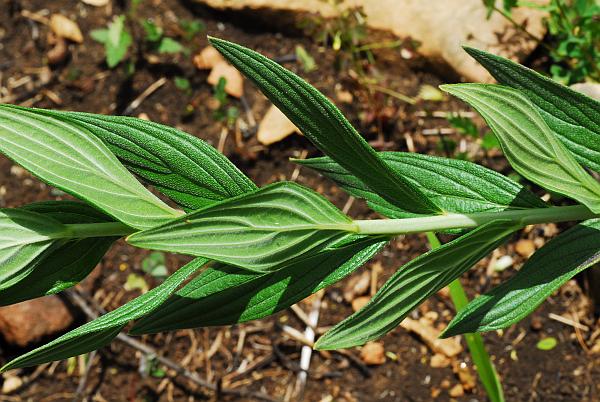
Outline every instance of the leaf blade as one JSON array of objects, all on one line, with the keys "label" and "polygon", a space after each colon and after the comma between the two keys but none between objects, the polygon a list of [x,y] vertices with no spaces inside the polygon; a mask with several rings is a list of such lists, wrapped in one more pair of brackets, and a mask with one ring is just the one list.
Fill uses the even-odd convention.
[{"label": "leaf blade", "polygon": [[261,272],[276,268],[279,264],[308,252],[316,247],[333,241],[348,232],[356,231],[356,225],[327,200],[317,193],[292,182],[280,182],[263,188],[253,193],[225,201],[187,215],[183,218],[161,226],[130,235],[126,240],[134,246],[206,257],[229,264]]},{"label": "leaf blade", "polygon": [[440,209],[402,177],[396,174],[378,157],[376,153],[329,100],[307,82],[278,64],[256,52],[239,45],[216,38],[209,38],[210,43],[233,65],[255,83],[266,96],[323,152],[331,157],[369,185],[375,191],[391,203],[415,213],[440,213]]},{"label": "leaf blade", "polygon": [[[113,237],[97,237],[99,238],[76,239],[64,241],[60,240],[58,244],[43,254],[33,262],[31,267],[26,267],[28,272],[10,286],[3,286],[0,292],[0,305],[7,305],[38,297],[57,293],[78,283],[90,273],[117,238]],[[113,220],[83,203],[68,201],[53,201],[29,204],[19,209],[37,213],[49,218],[54,219],[63,224],[105,222]]]},{"label": "leaf blade", "polygon": [[[380,157],[393,169],[414,183],[428,198],[432,199],[445,211],[453,213],[469,213],[495,211],[510,209],[539,208],[546,207],[545,203],[521,185],[494,171],[470,162],[420,154],[399,152],[379,152]],[[352,195],[366,200],[372,209],[390,218],[403,218],[416,216],[389,203],[373,192],[361,181],[329,157],[323,157],[292,161],[315,170],[333,180]]]},{"label": "leaf blade", "polygon": [[600,102],[560,84],[526,67],[507,59],[474,48],[464,47],[465,51],[489,71],[499,83],[518,89],[525,94],[538,109],[542,117],[562,142],[574,155],[578,162],[600,173],[600,116]]},{"label": "leaf blade", "polygon": [[514,223],[503,221],[494,221],[471,231],[457,239],[418,257],[403,266],[390,278],[365,307],[336,325],[319,339],[315,345],[316,349],[333,349],[357,346],[382,336],[393,329],[416,307],[430,296],[450,283],[505,240],[513,232],[519,228]]},{"label": "leaf blade", "polygon": [[362,265],[381,249],[388,242],[384,240],[351,236],[356,238],[349,241],[343,240],[346,244],[329,247],[318,253],[300,261],[290,262],[277,271],[265,274],[251,272],[233,267],[218,265],[208,269],[187,284],[156,311],[136,323],[131,333],[137,335],[179,329],[233,324],[262,318],[282,310],[318,291],[340,280]]},{"label": "leaf blade", "polygon": [[442,336],[451,336],[466,332],[481,332],[505,328],[519,321],[532,312],[559,287],[578,273],[588,268],[600,260],[600,220],[596,219],[586,221],[568,230],[546,244],[533,255],[514,276],[493,289],[484,295],[478,297],[469,303],[466,308],[458,313],[446,329]]},{"label": "leaf blade", "polygon": [[174,218],[180,215],[177,211],[169,207],[143,187],[118,161],[103,143],[80,126],[70,124],[27,110],[9,105],[0,105],[0,151],[44,181],[92,204],[126,224],[141,229],[151,227]]},{"label": "leaf blade", "polygon": [[106,145],[126,168],[188,210],[196,210],[226,199],[256,190],[257,186],[223,155],[204,141],[189,134],[168,126],[128,116],[108,116],[79,112],[69,112],[35,109],[36,112],[48,115],[59,119],[76,123],[86,128]]},{"label": "leaf blade", "polygon": [[166,300],[171,293],[178,287],[191,275],[203,266],[207,261],[206,259],[198,258],[182,267],[158,286],[128,303],[102,316],[79,327],[46,344],[12,360],[1,368],[1,372],[16,368],[27,367],[52,361],[59,360],[90,352],[110,343],[126,325],[129,321],[137,319],[152,311]]},{"label": "leaf blade", "polygon": [[588,175],[562,143],[558,140],[527,97],[516,90],[498,85],[480,84],[456,84],[442,86],[441,88],[467,102],[479,112],[499,139],[505,155],[515,170],[525,177],[547,189],[573,198],[582,203],[594,212],[600,212],[600,185],[592,177]]}]

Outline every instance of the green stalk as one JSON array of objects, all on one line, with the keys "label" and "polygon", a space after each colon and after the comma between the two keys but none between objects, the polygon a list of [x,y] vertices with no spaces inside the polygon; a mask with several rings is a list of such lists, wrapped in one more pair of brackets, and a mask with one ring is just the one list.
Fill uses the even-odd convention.
[{"label": "green stalk", "polygon": [[[480,379],[485,389],[488,396],[492,402],[505,402],[501,381],[486,350],[482,337],[476,333],[469,333],[464,335],[473,361],[475,365]],[[458,278],[453,281],[449,284],[450,295],[457,312],[463,309],[468,303],[468,298]],[[434,232],[427,232],[427,236],[432,250],[441,246],[441,244]]]},{"label": "green stalk", "polygon": [[69,224],[65,225],[67,228],[67,236],[62,236],[60,237],[81,238],[99,237],[118,236],[123,236],[131,234],[135,232],[135,230],[125,224],[118,222],[105,222],[103,223],[77,224]]},{"label": "green stalk", "polygon": [[555,222],[587,220],[599,216],[583,205],[575,205],[575,206],[555,207],[501,211],[497,212],[486,212],[467,214],[450,214],[400,219],[368,220],[354,220],[358,228],[358,234],[377,235],[393,235],[453,229],[461,229],[474,228],[496,220],[507,220],[526,225]]}]

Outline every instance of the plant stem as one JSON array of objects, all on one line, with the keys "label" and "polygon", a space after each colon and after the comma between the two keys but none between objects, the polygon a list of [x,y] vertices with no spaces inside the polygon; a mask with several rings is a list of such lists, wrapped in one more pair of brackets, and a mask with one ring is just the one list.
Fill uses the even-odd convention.
[{"label": "plant stem", "polygon": [[497,220],[507,220],[526,225],[555,222],[584,220],[600,216],[592,212],[586,207],[582,205],[555,207],[500,211],[501,212],[486,212],[467,214],[451,214],[401,219],[369,220],[354,220],[358,228],[358,233],[370,235],[394,235],[453,229],[460,229],[473,228]]},{"label": "plant stem", "polygon": [[[488,396],[492,402],[503,402],[505,401],[500,380],[486,349],[481,335],[474,333],[468,333],[464,335],[473,361],[475,365],[480,379],[485,389]],[[449,284],[450,295],[457,312],[463,309],[468,303],[468,298],[458,278],[453,281]],[[441,246],[441,244],[434,232],[427,232],[427,236],[432,250]]]},{"label": "plant stem", "polygon": [[67,224],[68,232],[68,236],[63,237],[82,238],[98,237],[119,236],[123,236],[131,234],[136,231],[130,227],[119,222],[106,222],[102,223],[78,224]]}]

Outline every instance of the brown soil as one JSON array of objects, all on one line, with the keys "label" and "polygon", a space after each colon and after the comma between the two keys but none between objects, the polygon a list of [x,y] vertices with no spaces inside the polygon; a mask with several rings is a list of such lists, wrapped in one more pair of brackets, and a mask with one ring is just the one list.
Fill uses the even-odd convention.
[{"label": "brown soil", "polygon": [[[159,57],[157,64],[139,59],[133,76],[128,78],[123,68],[107,70],[102,46],[89,38],[90,30],[105,26],[114,14],[124,13],[122,1],[114,1],[112,9],[88,7],[79,1],[5,0],[0,10],[0,85],[7,86],[21,79],[30,81],[12,90],[13,102],[31,106],[112,114],[121,114],[135,97],[156,80],[167,76],[167,83],[146,99],[133,114],[146,113],[152,120],[176,126],[217,146],[223,126],[213,120],[209,105],[213,90],[206,82],[207,72],[196,71],[189,55]],[[507,401],[599,401],[600,372],[597,357],[584,350],[596,327],[580,288],[573,280],[544,304],[533,316],[501,333],[487,333],[484,337],[504,383]],[[354,102],[341,105],[344,112],[368,139],[378,143],[378,149],[407,150],[406,134],[411,137],[417,152],[441,153],[438,136],[423,135],[423,129],[447,126],[445,119],[425,117],[419,112],[464,110],[466,106],[456,101],[406,103],[378,94],[371,96],[350,78],[333,70],[333,54],[303,36],[274,32],[246,19],[242,29],[237,18],[190,6],[187,1],[147,0],[138,8],[138,18],[155,18],[169,35],[178,36],[177,19],[202,19],[211,35],[227,38],[276,58],[294,54],[295,45],[301,44],[315,57],[319,69],[306,75],[295,62],[284,63],[336,101],[335,85],[353,93]],[[300,344],[281,333],[282,323],[303,331],[305,327],[290,310],[265,320],[231,327],[179,331],[140,338],[163,354],[212,382],[228,375],[244,364],[251,365],[266,358],[266,363],[228,384],[283,399],[297,378]],[[382,339],[388,357],[385,364],[364,369],[340,354],[314,353],[305,392],[305,401],[319,401],[331,394],[335,401],[486,401],[481,385],[462,396],[451,398],[448,390],[461,382],[451,368],[430,368],[431,351],[417,338],[399,328]],[[250,397],[217,396],[178,377],[156,378],[141,374],[142,354],[117,341],[100,351],[91,368],[84,394],[87,400],[131,401],[251,400]],[[301,136],[293,136],[267,148],[259,147],[250,129],[243,137],[243,144],[236,144],[233,133],[227,138],[223,152],[259,185],[293,177],[296,167],[287,160],[307,152],[307,157],[319,155],[313,146]],[[139,265],[147,252],[134,249],[121,242],[114,246],[93,274],[81,286],[109,311],[138,295],[138,291],[125,292],[122,287],[129,273],[143,274]],[[40,69],[46,66],[47,27],[22,16],[22,10],[58,12],[76,19],[84,34],[84,44],[70,46],[70,58],[50,70],[50,79],[43,85],[36,84]],[[386,86],[407,95],[416,96],[422,84],[438,85],[442,82],[417,55],[406,61],[397,49],[377,52],[377,72]],[[81,379],[81,361],[75,370],[68,370],[68,362],[43,367],[36,379],[9,396],[0,396],[1,401],[71,401]],[[6,159],[0,158],[0,207],[12,207],[38,200],[65,198],[63,193],[44,185]],[[381,264],[386,272],[379,277],[379,286],[398,267],[428,249],[424,236],[405,236],[397,240],[366,266]],[[501,273],[486,274],[490,258],[486,258],[462,280],[470,296],[484,291],[515,272],[512,267]],[[341,296],[345,282],[326,290],[319,326],[335,324],[352,312]],[[322,192],[340,208],[349,200],[346,194],[312,172],[302,169],[296,181]],[[415,319],[431,310],[439,315],[434,325],[444,325],[455,314],[447,297],[441,292],[413,313]],[[246,81],[247,112],[240,102],[231,100],[248,122],[246,112],[259,121],[268,106],[266,99]],[[548,313],[569,314],[573,312],[590,327],[579,342],[573,328],[548,318]],[[498,153],[485,155],[478,153],[479,162],[506,172],[508,166]],[[537,349],[535,344],[546,335],[558,339],[558,346],[550,352]],[[373,216],[362,202],[356,201],[348,214],[361,218]],[[4,344],[0,348],[0,362],[4,362],[24,351]],[[173,77],[186,76],[193,86],[190,94],[175,88]],[[185,43],[192,55],[207,44],[203,34]],[[512,255],[517,268],[522,261],[511,244],[501,248],[497,255]],[[547,240],[539,228],[513,237]],[[168,268],[173,271],[188,259],[178,256],[168,256]],[[474,372],[466,350],[455,361],[465,364]],[[222,344],[209,359],[206,353],[218,338]],[[15,373],[24,378],[37,371],[34,367]],[[241,350],[236,349],[241,332],[248,334]],[[191,114],[185,112],[190,103],[196,107]],[[300,306],[307,312],[311,304],[303,302]],[[157,284],[153,278],[145,276],[150,285]],[[358,357],[358,348],[349,353]]]}]

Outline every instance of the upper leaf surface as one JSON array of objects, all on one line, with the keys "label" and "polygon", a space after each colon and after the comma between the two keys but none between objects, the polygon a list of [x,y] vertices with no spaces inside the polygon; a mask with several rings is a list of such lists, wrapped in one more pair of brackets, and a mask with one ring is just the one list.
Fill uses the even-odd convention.
[{"label": "upper leaf surface", "polygon": [[397,174],[378,157],[376,153],[329,100],[315,88],[299,77],[278,64],[254,51],[233,43],[210,37],[211,44],[223,54],[225,58],[256,84],[265,95],[322,151],[369,185],[370,188],[391,203],[405,210],[416,213],[440,213],[440,208],[430,201],[413,185],[403,177]]},{"label": "upper leaf surface", "polygon": [[0,151],[44,181],[94,205],[125,224],[140,229],[148,228],[163,223],[180,215],[177,211],[167,206],[139,183],[119,162],[103,143],[83,127],[28,110],[7,105],[0,105]]},{"label": "upper leaf surface", "polygon": [[108,116],[76,112],[67,112],[36,109],[36,112],[51,116],[66,121],[74,122],[86,128],[106,145],[128,169],[188,210],[197,210],[225,199],[237,196],[257,189],[256,185],[233,165],[227,158],[201,139],[171,127],[136,118],[123,116]]},{"label": "upper leaf surface", "polygon": [[595,213],[600,212],[600,186],[577,162],[572,155],[555,136],[528,98],[517,90],[499,85],[475,84],[442,85],[443,89],[467,102],[481,114],[498,138],[505,155],[515,170],[528,179],[551,191],[568,196],[582,203]]},{"label": "upper leaf surface", "polygon": [[[445,211],[453,213],[467,213],[546,207],[545,203],[538,197],[519,184],[496,172],[471,162],[412,153],[394,152],[380,152],[380,156],[389,166],[416,186]],[[299,164],[314,169],[334,181],[355,197],[364,198],[372,209],[390,218],[403,218],[416,216],[389,203],[372,191],[361,181],[329,157],[293,161]]]},{"label": "upper leaf surface", "polygon": [[[42,296],[57,293],[76,284],[86,277],[98,263],[110,246],[117,239],[113,237],[95,237],[97,238],[76,239],[67,241],[61,240],[55,240],[56,245],[42,254],[36,259],[23,267],[23,275],[19,281],[12,281],[12,286],[2,288],[0,292],[0,305],[7,305]],[[43,215],[50,220],[54,219],[63,224],[105,222],[112,221],[111,218],[82,203],[70,201],[50,201],[26,205],[20,209]]]},{"label": "upper leaf surface", "polygon": [[382,336],[393,329],[415,308],[432,295],[458,277],[504,241],[508,235],[519,228],[513,222],[498,221],[484,225],[440,247],[418,257],[401,267],[372,298],[366,306],[336,325],[316,342],[315,349],[336,349],[357,346]]},{"label": "upper leaf surface", "polygon": [[157,287],[114,310],[65,334],[58,338],[11,361],[0,369],[0,372],[16,368],[32,366],[56,360],[65,359],[95,350],[110,343],[128,323],[149,313],[159,306],[191,275],[202,267],[208,261],[199,257],[178,270]]},{"label": "upper leaf surface", "polygon": [[322,244],[326,244],[345,234],[356,230],[353,222],[322,196],[313,191],[294,183],[281,182],[263,188],[253,193],[235,198],[206,208],[164,225],[130,235],[126,241],[135,246],[201,256],[256,271],[268,271],[285,261],[298,257]]},{"label": "upper leaf surface", "polygon": [[132,330],[131,334],[153,333],[170,330],[218,325],[228,325],[262,318],[282,310],[318,291],[340,280],[362,265],[383,247],[388,241],[378,239],[349,235],[340,242],[304,259],[288,262],[275,272],[267,273],[255,273],[230,266],[220,265],[209,268],[193,279],[174,295],[160,308],[137,323]]},{"label": "upper leaf surface", "polygon": [[450,336],[470,332],[481,332],[505,328],[519,321],[531,313],[548,297],[558,288],[578,273],[600,261],[600,218],[583,222],[565,232],[545,245],[534,254],[515,275],[486,294],[476,298],[457,314],[444,332],[444,336]]},{"label": "upper leaf surface", "polygon": [[538,109],[542,117],[562,142],[574,155],[579,162],[600,173],[600,102],[560,84],[526,67],[509,60],[477,49],[466,47],[466,51],[489,71],[500,83],[517,89],[524,93]]}]

